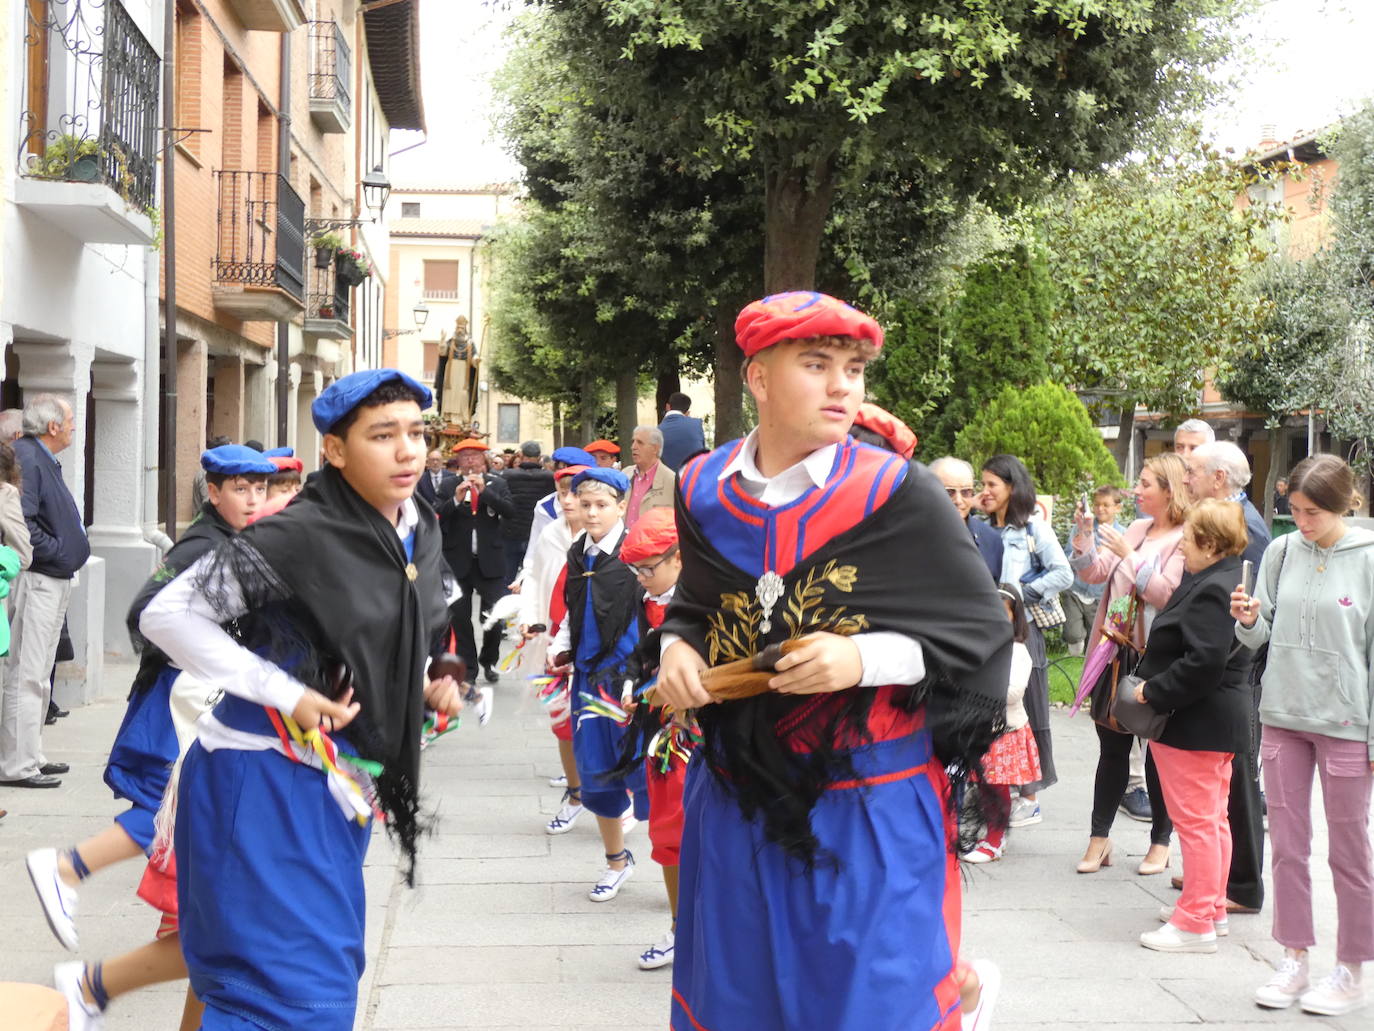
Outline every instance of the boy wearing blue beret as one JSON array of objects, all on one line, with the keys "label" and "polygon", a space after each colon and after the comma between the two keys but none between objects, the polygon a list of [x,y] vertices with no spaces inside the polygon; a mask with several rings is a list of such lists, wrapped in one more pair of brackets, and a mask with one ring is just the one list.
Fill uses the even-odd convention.
[{"label": "boy wearing blue beret", "polygon": [[[172,689],[183,672],[138,634],[138,620],[146,606],[179,573],[246,526],[265,499],[268,476],[276,470],[272,462],[251,448],[231,444],[207,450],[200,457],[209,495],[195,519],[133,601],[126,622],[142,656],[125,715],[112,747],[104,778],[115,795],[132,803],[111,827],[67,849],[40,848],[27,856],[28,870],[50,926],[60,943],[74,952],[79,945],[75,923],[79,883],[98,870],[141,854],[152,855],[155,836],[154,821],[180,750],[171,712]],[[54,972],[56,986],[66,994],[71,1012],[95,1019],[112,997],[149,984],[187,976],[176,935],[176,909],[168,905],[157,940],[128,954],[88,966],[80,962],[60,963]]]},{"label": "boy wearing blue beret", "polygon": [[581,784],[581,804],[596,816],[608,865],[588,894],[594,903],[614,899],[634,870],[634,857],[624,844],[626,818],[645,820],[649,814],[643,765],[621,778],[609,774],[618,765],[626,728],[594,713],[599,700],[619,701],[639,637],[637,611],[640,594],[634,573],[618,558],[625,534],[624,516],[630,480],[622,471],[594,466],[575,475],[571,488],[577,493],[585,528],[569,549],[564,596],[568,613],[550,650],[555,666],[572,673],[571,689],[574,756]]},{"label": "boy wearing blue beret", "polygon": [[[253,524],[178,576],[144,611],[139,629],[175,662],[224,697],[201,719],[181,771],[174,833],[181,943],[194,992],[205,1005],[203,1031],[257,1027],[352,1031],[364,956],[364,897],[362,869],[375,810],[401,847],[409,880],[421,824],[418,787],[420,736],[426,709],[452,714],[460,710],[459,685],[449,676],[429,681],[427,671],[448,627],[439,528],[434,519],[422,518],[413,497],[426,452],[421,411],[431,403],[430,391],[395,369],[356,372],[331,384],[311,406],[328,464],[283,511]],[[232,620],[238,639],[222,628]]]}]

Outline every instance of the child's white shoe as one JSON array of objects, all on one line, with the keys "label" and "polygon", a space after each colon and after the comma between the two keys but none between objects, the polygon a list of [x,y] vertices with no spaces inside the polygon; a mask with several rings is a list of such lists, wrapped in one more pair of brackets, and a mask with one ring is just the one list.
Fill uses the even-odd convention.
[{"label": "child's white shoe", "polygon": [[604,902],[615,898],[624,884],[634,873],[635,862],[632,853],[627,849],[614,856],[607,856],[608,861],[615,861],[623,858],[627,861],[625,867],[618,869],[608,866],[603,872],[598,881],[589,892],[589,898],[594,902]]},{"label": "child's white shoe", "polygon": [[638,960],[639,968],[643,970],[657,969],[669,965],[673,962],[673,957],[676,933],[670,929],[661,941],[651,946],[641,954]]}]

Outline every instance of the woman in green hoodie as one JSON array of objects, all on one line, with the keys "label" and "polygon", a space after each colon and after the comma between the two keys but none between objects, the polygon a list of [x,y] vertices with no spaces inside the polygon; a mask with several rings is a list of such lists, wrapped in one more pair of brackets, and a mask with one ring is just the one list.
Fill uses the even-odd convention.
[{"label": "woman in green hoodie", "polygon": [[[1374,763],[1374,532],[1346,525],[1344,514],[1361,505],[1350,466],[1334,455],[1317,455],[1300,462],[1289,478],[1290,509],[1299,532],[1276,539],[1264,553],[1253,598],[1239,587],[1231,598],[1237,638],[1251,649],[1269,643],[1260,710],[1263,733],[1261,748],[1273,855],[1274,935],[1286,954],[1274,978],[1255,993],[1258,1006],[1283,1009],[1298,1000],[1304,1012],[1342,1016],[1367,1002],[1361,982],[1362,962],[1374,960],[1374,859],[1368,830]],[[1321,778],[1338,918],[1335,969],[1317,986],[1309,985],[1307,949],[1315,944],[1309,859],[1311,848],[1311,791],[1314,769]]]}]

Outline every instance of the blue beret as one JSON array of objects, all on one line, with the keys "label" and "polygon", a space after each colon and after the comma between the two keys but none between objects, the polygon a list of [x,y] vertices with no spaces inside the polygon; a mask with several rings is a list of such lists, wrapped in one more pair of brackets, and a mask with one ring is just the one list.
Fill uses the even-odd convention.
[{"label": "blue beret", "polygon": [[250,475],[271,475],[278,471],[275,465],[261,453],[244,445],[230,444],[203,451],[201,458],[201,465],[206,472],[231,476]]},{"label": "blue beret", "polygon": [[609,485],[619,492],[622,496],[628,494],[631,485],[629,477],[624,473],[618,470],[593,465],[574,476],[572,480],[572,490],[576,491],[582,483],[588,480],[594,480]]},{"label": "blue beret", "polygon": [[279,447],[262,451],[263,456],[268,458],[275,457],[281,457],[288,458],[295,457],[294,449],[290,447]]},{"label": "blue beret", "polygon": [[319,433],[327,433],[376,389],[389,382],[401,382],[421,397],[420,406],[422,410],[432,406],[432,395],[430,390],[414,379],[397,369],[386,368],[358,371],[334,381],[316,398],[311,407],[312,421]]},{"label": "blue beret", "polygon": [[555,462],[560,462],[569,465],[577,465],[596,466],[595,457],[580,447],[564,446],[554,450],[551,457]]}]

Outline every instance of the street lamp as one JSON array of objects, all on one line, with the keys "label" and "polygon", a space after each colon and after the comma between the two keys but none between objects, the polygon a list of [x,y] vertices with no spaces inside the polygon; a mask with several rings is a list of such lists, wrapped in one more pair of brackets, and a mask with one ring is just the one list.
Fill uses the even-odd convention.
[{"label": "street lamp", "polygon": [[413,316],[417,329],[423,329],[427,321],[430,311],[422,300],[417,303],[413,309]]},{"label": "street lamp", "polygon": [[380,164],[362,178],[362,185],[365,204],[369,209],[374,211],[380,216],[388,200],[391,190],[391,184],[383,173]]}]

